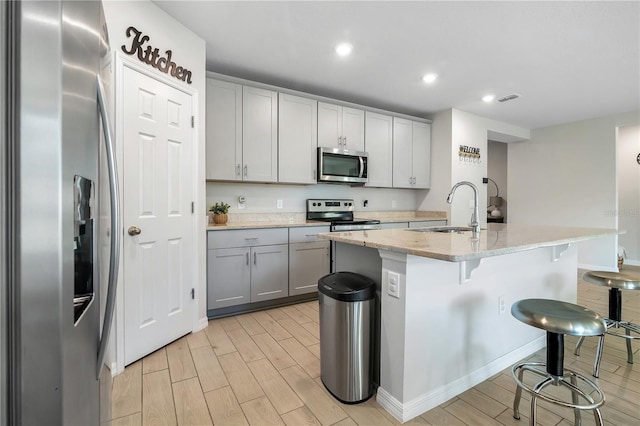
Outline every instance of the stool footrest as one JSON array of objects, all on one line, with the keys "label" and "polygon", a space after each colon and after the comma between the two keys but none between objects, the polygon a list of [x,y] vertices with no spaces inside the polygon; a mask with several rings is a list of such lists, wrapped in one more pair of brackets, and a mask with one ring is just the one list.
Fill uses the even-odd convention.
[{"label": "stool footrest", "polygon": [[[590,387],[596,393],[597,399],[592,398],[590,394],[581,390],[571,383],[566,381],[564,377],[559,377],[548,374],[546,371],[533,367],[545,367],[545,363],[539,362],[524,362],[515,365],[512,369],[512,375],[517,385],[527,392],[539,398],[552,403],[570,408],[585,410],[593,410],[598,408],[604,404],[605,400],[604,394],[594,382],[579,373],[565,368],[565,373],[582,381]],[[587,404],[577,404],[574,402],[566,402],[540,393],[545,386],[552,383],[555,385],[562,385],[569,388],[572,392],[576,392],[590,403]],[[518,374],[520,370],[525,371],[529,371],[545,378],[533,388],[521,381]]]}]

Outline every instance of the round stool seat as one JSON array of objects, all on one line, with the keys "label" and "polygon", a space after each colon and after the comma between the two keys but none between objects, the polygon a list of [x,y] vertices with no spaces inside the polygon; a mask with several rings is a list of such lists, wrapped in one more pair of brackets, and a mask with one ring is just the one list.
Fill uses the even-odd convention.
[{"label": "round stool seat", "polygon": [[[584,273],[582,277],[585,281],[599,286],[608,287],[609,298],[608,303],[609,306],[608,315],[605,319],[606,330],[606,334],[626,339],[627,354],[628,356],[627,362],[633,365],[633,355],[632,340],[640,339],[636,334],[640,334],[640,325],[622,319],[622,290],[640,290],[640,274],[636,273],[600,271],[589,271]],[[602,335],[599,340],[594,369],[593,376],[599,377],[599,364],[603,349],[605,335]],[[578,341],[574,354],[580,355],[580,347],[585,339],[582,335]],[[612,331],[612,329],[623,329],[624,333]]]},{"label": "round stool seat", "polygon": [[526,299],[514,303],[511,308],[511,312],[514,317],[524,323],[553,333],[580,336],[595,336],[604,334],[606,330],[606,325],[603,317],[597,313],[581,306],[570,303],[555,300],[543,299]]},{"label": "round stool seat", "polygon": [[640,276],[628,273],[601,271],[589,271],[584,273],[582,278],[587,282],[598,285],[626,290],[640,290]]}]

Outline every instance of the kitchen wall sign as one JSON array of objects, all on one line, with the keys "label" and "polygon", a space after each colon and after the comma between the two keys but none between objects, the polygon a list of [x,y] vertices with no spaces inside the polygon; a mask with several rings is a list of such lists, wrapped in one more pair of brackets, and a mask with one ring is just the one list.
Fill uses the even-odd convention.
[{"label": "kitchen wall sign", "polygon": [[459,160],[465,162],[481,163],[480,148],[463,145],[459,145]]},{"label": "kitchen wall sign", "polygon": [[122,45],[121,48],[126,54],[132,55],[136,54],[140,61],[152,66],[162,72],[168,74],[177,79],[191,84],[192,71],[177,65],[172,59],[172,50],[165,50],[166,56],[161,56],[158,48],[154,48],[148,44],[144,46],[151,38],[147,35],[143,35],[141,31],[131,26],[125,31],[128,38],[134,37],[131,42],[131,46],[127,49],[126,45]]}]

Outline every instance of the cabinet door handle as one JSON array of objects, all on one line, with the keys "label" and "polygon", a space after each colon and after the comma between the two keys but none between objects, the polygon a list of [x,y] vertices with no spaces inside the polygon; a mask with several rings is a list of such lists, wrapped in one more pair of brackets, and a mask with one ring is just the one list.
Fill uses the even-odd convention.
[{"label": "cabinet door handle", "polygon": [[341,146],[342,144],[342,138],[340,135],[338,138],[338,145]]},{"label": "cabinet door handle", "polygon": [[248,173],[248,167],[245,163],[244,168],[244,176],[247,177]]},{"label": "cabinet door handle", "polygon": [[238,163],[236,167],[236,176],[239,177],[241,176],[241,165]]},{"label": "cabinet door handle", "polygon": [[343,138],[343,144],[346,148],[347,141],[347,137],[345,135]]},{"label": "cabinet door handle", "polygon": [[250,253],[246,252],[246,264],[248,267],[249,263],[249,254]]},{"label": "cabinet door handle", "polygon": [[257,254],[258,253],[254,252],[254,265],[257,265]]}]

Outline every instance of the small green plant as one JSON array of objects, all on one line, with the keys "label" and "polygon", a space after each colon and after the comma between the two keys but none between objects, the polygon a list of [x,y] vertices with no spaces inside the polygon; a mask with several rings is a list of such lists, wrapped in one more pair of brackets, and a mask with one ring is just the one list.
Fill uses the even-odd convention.
[{"label": "small green plant", "polygon": [[208,210],[214,214],[227,214],[229,210],[230,206],[230,205],[223,202],[219,203],[217,203],[209,208],[210,209]]}]

